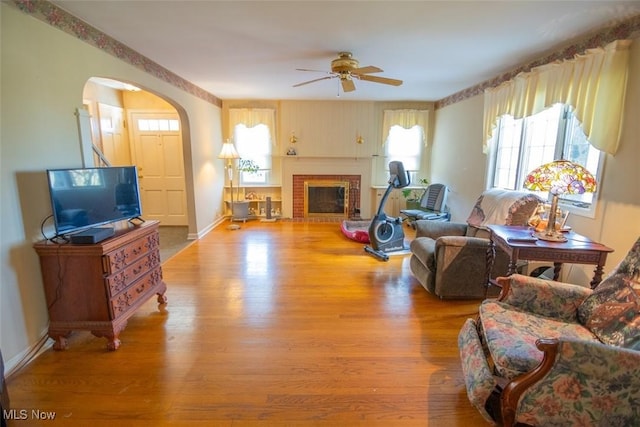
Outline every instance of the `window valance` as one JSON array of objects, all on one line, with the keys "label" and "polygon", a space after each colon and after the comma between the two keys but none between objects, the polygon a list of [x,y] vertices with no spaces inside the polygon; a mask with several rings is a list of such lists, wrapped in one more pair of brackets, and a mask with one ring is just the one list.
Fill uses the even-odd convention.
[{"label": "window valance", "polygon": [[618,40],[600,48],[591,49],[569,60],[558,61],[535,68],[528,72],[520,74],[513,79],[498,86],[485,90],[484,107],[484,131],[483,152],[487,152],[499,117],[508,114],[517,119],[533,115],[557,103],[569,104],[574,108],[574,113],[581,123],[584,133],[595,148],[614,155],[618,148],[622,123],[628,70],[630,40]]},{"label": "window valance", "polygon": [[276,145],[275,130],[275,110],[271,109],[263,109],[243,108],[241,109],[229,109],[229,121],[231,133],[235,129],[236,125],[243,124],[248,128],[254,127],[260,124],[264,124],[269,128],[271,144]]},{"label": "window valance", "polygon": [[418,125],[422,128],[422,135],[423,141],[426,147],[426,135],[428,130],[429,112],[428,110],[403,109],[401,110],[384,110],[383,115],[383,144],[387,141],[391,127],[396,125],[408,129]]}]

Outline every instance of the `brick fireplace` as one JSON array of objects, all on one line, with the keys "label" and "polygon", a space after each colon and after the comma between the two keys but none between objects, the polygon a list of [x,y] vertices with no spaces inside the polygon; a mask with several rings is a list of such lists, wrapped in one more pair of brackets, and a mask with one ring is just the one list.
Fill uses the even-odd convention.
[{"label": "brick fireplace", "polygon": [[358,219],[355,209],[360,209],[360,218],[371,218],[373,191],[371,178],[373,174],[373,158],[320,157],[286,156],[282,160],[282,212],[283,218],[289,218],[304,219],[304,181],[316,180],[349,181],[349,209],[347,215]]},{"label": "brick fireplace", "polygon": [[[292,176],[293,185],[292,188],[292,196],[293,218],[305,218],[309,216],[331,216],[349,218],[354,218],[359,216],[360,203],[361,175],[319,174],[306,175],[300,174],[296,174]],[[323,213],[317,214],[305,212],[305,208],[308,208],[309,203],[305,204],[305,183],[333,185],[336,183],[345,183],[348,188],[348,192],[346,195],[347,205],[344,213],[339,213],[331,214]]]}]

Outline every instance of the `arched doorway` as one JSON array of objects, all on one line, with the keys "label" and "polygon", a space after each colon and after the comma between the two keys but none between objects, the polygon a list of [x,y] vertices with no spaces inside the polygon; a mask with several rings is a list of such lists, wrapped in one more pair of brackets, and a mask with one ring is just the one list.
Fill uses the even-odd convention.
[{"label": "arched doorway", "polygon": [[90,151],[90,155],[85,154],[85,162],[91,162],[96,166],[107,166],[134,165],[138,167],[140,190],[144,218],[158,220],[165,226],[189,226],[187,189],[185,175],[188,170],[185,160],[183,122],[176,108],[167,100],[160,96],[127,83],[116,80],[94,77],[86,82],[83,92],[83,104],[88,116],[88,125],[86,131],[88,141],[83,142],[83,147],[90,143],[90,149],[83,148],[84,152]]}]

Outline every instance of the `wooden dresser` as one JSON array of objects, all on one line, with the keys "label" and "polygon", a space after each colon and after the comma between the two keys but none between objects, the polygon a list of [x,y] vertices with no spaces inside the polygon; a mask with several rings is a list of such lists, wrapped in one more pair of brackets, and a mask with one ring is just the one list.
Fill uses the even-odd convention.
[{"label": "wooden dresser", "polygon": [[73,330],[89,330],[94,336],[106,338],[108,350],[117,350],[120,344],[119,334],[125,328],[129,317],[152,296],[157,295],[158,304],[166,304],[166,285],[163,281],[159,245],[158,221],[147,221],[139,225],[133,225],[117,230],[114,236],[95,244],[59,244],[48,241],[36,243],[34,247],[39,256],[50,322],[47,334],[55,340],[54,349],[63,351],[67,346],[66,338]]}]

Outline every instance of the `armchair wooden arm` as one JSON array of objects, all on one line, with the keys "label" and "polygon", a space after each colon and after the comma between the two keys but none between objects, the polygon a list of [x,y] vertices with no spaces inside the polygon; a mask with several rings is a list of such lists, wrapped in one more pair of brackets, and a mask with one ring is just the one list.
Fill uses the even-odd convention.
[{"label": "armchair wooden arm", "polygon": [[631,403],[640,399],[640,352],[596,342],[566,339],[539,339],[535,344],[543,353],[543,360],[535,369],[519,376],[506,385],[501,396],[501,412],[504,426],[521,425],[595,425],[607,420],[613,425],[636,425],[639,415],[637,407]]},{"label": "armchair wooden arm", "polygon": [[531,385],[537,382],[547,374],[552,368],[555,362],[559,346],[559,341],[555,339],[541,339],[536,342],[536,346],[544,353],[543,360],[534,370],[522,375],[508,383],[503,391],[501,396],[502,416],[503,423],[505,427],[510,427],[514,425],[518,403],[521,396]]}]

